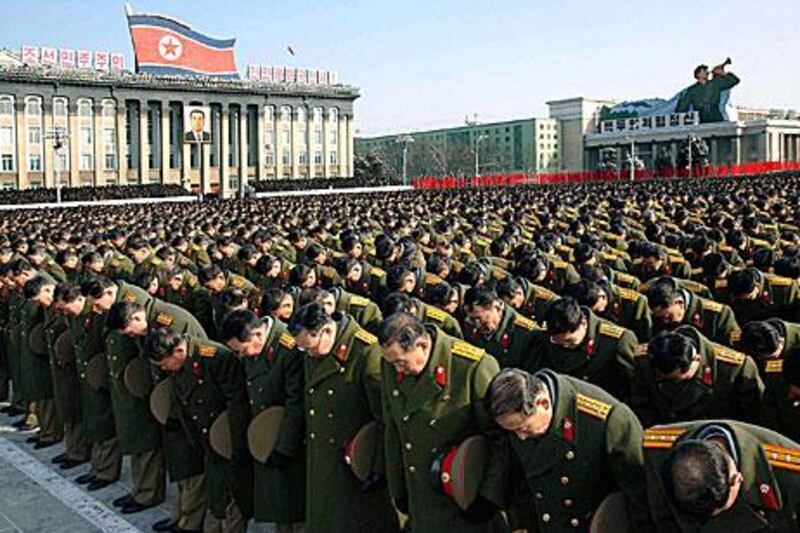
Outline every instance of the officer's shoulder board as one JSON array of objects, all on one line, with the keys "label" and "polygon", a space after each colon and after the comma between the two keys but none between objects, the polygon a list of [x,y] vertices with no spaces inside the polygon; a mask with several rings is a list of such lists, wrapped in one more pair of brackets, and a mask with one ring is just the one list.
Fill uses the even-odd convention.
[{"label": "officer's shoulder board", "polygon": [[617,291],[620,297],[623,299],[631,301],[636,301],[640,298],[640,293],[636,291],[630,289],[622,288],[618,288]]},{"label": "officer's shoulder board", "polygon": [[370,300],[364,297],[356,295],[352,295],[350,298],[350,305],[361,307],[366,307],[370,302]]},{"label": "officer's shoulder board", "polygon": [[701,303],[703,311],[705,310],[716,313],[721,313],[723,309],[723,304],[713,301],[714,300],[703,299]]},{"label": "officer's shoulder board", "polygon": [[231,279],[231,283],[234,287],[239,288],[241,289],[244,285],[245,281],[245,279],[239,276],[232,276]]},{"label": "officer's shoulder board", "polygon": [[385,276],[386,272],[383,270],[377,267],[372,267],[370,270],[370,274],[376,277],[381,277]]},{"label": "officer's shoulder board", "polygon": [[161,266],[163,263],[163,261],[159,258],[157,256],[153,256],[151,260],[151,264],[155,266]]},{"label": "officer's shoulder board", "polygon": [[126,291],[122,296],[121,299],[126,302],[133,303],[137,302],[138,298],[137,298],[136,294],[130,291]]},{"label": "officer's shoulder board", "polygon": [[535,298],[547,301],[551,301],[557,299],[558,295],[554,292],[544,288],[536,286],[533,291]]},{"label": "officer's shoulder board", "polygon": [[114,268],[118,268],[121,264],[120,260],[119,259],[115,257],[115,258],[111,260],[110,265]]},{"label": "officer's shoulder board", "polygon": [[202,357],[210,358],[215,357],[217,351],[216,347],[208,345],[203,345],[199,347],[198,353]]},{"label": "officer's shoulder board", "polygon": [[532,331],[536,326],[534,321],[520,314],[517,314],[514,321],[514,325],[529,331]]},{"label": "officer's shoulder board", "polygon": [[568,265],[568,263],[564,261],[563,261],[555,260],[557,261],[553,261],[553,264],[554,268],[559,269],[566,269]]},{"label": "officer's shoulder board", "polygon": [[792,279],[772,274],[767,274],[766,277],[771,286],[789,286],[793,283]]},{"label": "officer's shoulder board", "polygon": [[156,321],[159,325],[167,327],[171,326],[174,321],[174,317],[171,313],[161,312],[156,316]]},{"label": "officer's shoulder board", "polygon": [[447,318],[447,314],[442,310],[438,308],[431,306],[427,306],[425,310],[425,318],[441,323],[445,322]]},{"label": "officer's shoulder board", "polygon": [[577,410],[599,419],[606,420],[613,406],[610,404],[581,393],[578,393],[575,398],[576,406]]},{"label": "officer's shoulder board", "polygon": [[722,252],[728,253],[733,251],[733,249],[730,245],[724,244],[720,244],[718,247],[719,251]]},{"label": "officer's shoulder board", "polygon": [[715,288],[718,289],[726,289],[728,286],[728,280],[726,279],[719,279],[715,281]]},{"label": "officer's shoulder board", "polygon": [[680,280],[680,284],[690,291],[694,293],[698,293],[703,291],[706,287],[702,284],[694,281],[688,280]]},{"label": "officer's shoulder board", "polygon": [[731,331],[730,336],[730,344],[733,345],[738,343],[741,339],[741,331],[740,329],[736,329]]},{"label": "officer's shoulder board", "polygon": [[617,339],[620,339],[623,335],[626,329],[610,323],[604,322],[600,324],[599,331],[600,334]]},{"label": "officer's shoulder board", "polygon": [[678,438],[686,432],[686,428],[673,426],[655,426],[645,430],[643,441],[643,445],[645,449],[670,449]]},{"label": "officer's shoulder board", "polygon": [[800,472],[800,449],[783,447],[775,444],[762,444],[762,448],[771,467],[798,472]]},{"label": "officer's shoulder board", "polygon": [[378,338],[374,335],[363,329],[359,329],[355,335],[356,338],[369,345],[374,344],[378,342]]},{"label": "officer's shoulder board", "polygon": [[287,349],[292,350],[296,347],[296,342],[294,338],[291,334],[283,332],[279,339],[279,344]]},{"label": "officer's shoulder board", "polygon": [[681,256],[675,255],[669,255],[668,258],[670,263],[676,263],[674,264],[684,263],[685,259]]},{"label": "officer's shoulder board", "polygon": [[190,275],[187,281],[187,283],[190,287],[194,288],[198,284],[198,280],[197,276],[191,275]]},{"label": "officer's shoulder board", "polygon": [[616,272],[615,275],[616,279],[626,283],[634,283],[637,279],[632,275],[625,273],[620,272]]},{"label": "officer's shoulder board", "polygon": [[766,362],[765,368],[765,372],[770,374],[775,373],[782,373],[783,367],[783,359],[773,359]]},{"label": "officer's shoulder board", "polygon": [[456,341],[452,346],[451,353],[458,356],[475,361],[480,361],[484,356],[486,352],[482,349],[472,345],[463,341]]},{"label": "officer's shoulder board", "polygon": [[320,270],[322,270],[322,275],[326,277],[331,279],[333,278],[336,270],[330,267],[324,267]]},{"label": "officer's shoulder board", "polygon": [[428,285],[436,285],[442,282],[443,280],[438,276],[434,274],[430,273],[426,273],[425,278],[425,283]]},{"label": "officer's shoulder board", "polygon": [[713,352],[716,360],[739,366],[744,363],[746,356],[742,353],[720,345],[714,345]]}]

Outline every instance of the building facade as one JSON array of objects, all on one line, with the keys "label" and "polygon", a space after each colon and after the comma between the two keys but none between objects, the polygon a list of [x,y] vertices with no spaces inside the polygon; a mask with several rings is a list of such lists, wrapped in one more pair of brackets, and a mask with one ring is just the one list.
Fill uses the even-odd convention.
[{"label": "building facade", "polygon": [[[0,62],[0,188],[55,187],[57,173],[63,186],[92,186],[158,183],[179,184],[206,192],[218,188],[224,196],[240,185],[242,177],[252,180],[348,177],[353,175],[354,133],[354,101],[360,96],[357,89],[346,85],[320,86],[282,85],[242,80],[197,79],[185,77],[71,70],[17,65],[7,59]],[[199,105],[210,109],[212,142],[200,148],[196,143],[184,143],[184,108]],[[53,132],[66,132],[68,139],[63,148],[54,151]]]},{"label": "building facade", "polygon": [[403,149],[407,145],[408,176],[441,175],[461,175],[529,172],[554,172],[561,169],[559,124],[557,120],[546,118],[530,118],[518,120],[490,123],[472,123],[457,127],[356,139],[356,154],[360,156],[371,154],[382,160],[388,169],[398,175],[402,175]]}]

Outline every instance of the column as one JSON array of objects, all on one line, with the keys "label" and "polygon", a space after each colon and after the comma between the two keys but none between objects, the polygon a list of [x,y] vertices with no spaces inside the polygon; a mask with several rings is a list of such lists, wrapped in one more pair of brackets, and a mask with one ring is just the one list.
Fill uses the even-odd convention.
[{"label": "column", "polygon": [[219,170],[220,182],[220,197],[224,199],[228,198],[230,194],[230,169],[229,165],[230,151],[229,134],[230,136],[230,124],[229,119],[230,111],[229,104],[225,103],[222,107],[221,114],[221,129],[220,133],[221,153],[221,158]]},{"label": "column", "polygon": [[69,125],[69,137],[68,146],[70,162],[70,166],[69,187],[77,187],[80,183],[80,147],[81,141],[77,114],[78,110],[77,99],[71,99],[68,104],[69,113],[68,117]]},{"label": "column", "polygon": [[283,179],[283,149],[284,145],[283,134],[284,136],[281,106],[276,106],[274,118],[275,148],[275,154],[276,158],[275,160],[276,168],[275,179]]},{"label": "column", "polygon": [[168,101],[162,101],[160,106],[161,110],[161,162],[161,183],[166,184],[171,182],[170,167],[170,156],[171,138],[170,123],[171,109]]},{"label": "column", "polygon": [[300,108],[294,108],[293,106],[291,114],[291,140],[292,152],[291,156],[292,172],[292,179],[300,179],[300,157],[299,148],[299,127],[298,112]]},{"label": "column", "polygon": [[128,174],[128,166],[127,155],[128,149],[127,145],[126,124],[126,104],[124,99],[116,101],[116,125],[117,147],[117,160],[118,184],[123,185],[127,184]]},{"label": "column", "polygon": [[256,168],[255,179],[258,181],[264,180],[266,175],[265,163],[266,159],[266,152],[264,130],[266,122],[264,118],[264,106],[259,103],[256,114],[256,125],[257,133],[256,137],[257,141],[256,162]]},{"label": "column", "polygon": [[308,168],[308,177],[312,178],[316,177],[316,166],[315,161],[316,145],[314,135],[313,136],[317,124],[314,121],[314,106],[312,106],[307,108],[306,119],[307,117],[306,128],[306,140]]},{"label": "column", "polygon": [[719,165],[722,163],[719,159],[718,144],[718,140],[716,137],[712,137],[710,141],[710,165],[714,166],[715,165]]},{"label": "column", "polygon": [[142,184],[149,182],[149,170],[147,123],[148,121],[148,102],[139,100],[139,105],[139,183]]},{"label": "column", "polygon": [[347,170],[346,177],[353,177],[354,173],[354,115],[348,115],[347,124],[347,136],[346,140],[347,144],[347,163],[346,161]]},{"label": "column", "polygon": [[42,139],[43,147],[43,159],[42,163],[44,172],[44,188],[51,188],[55,186],[55,176],[54,172],[55,160],[55,152],[53,148],[56,139],[47,139],[48,135],[52,133],[54,128],[53,106],[52,99],[43,98],[42,106],[43,118],[43,135]]},{"label": "column", "polygon": [[348,171],[346,154],[347,134],[347,116],[341,112],[339,113],[338,134],[338,144],[339,168],[338,173],[339,177],[347,177],[347,171]]},{"label": "column", "polygon": [[329,149],[330,145],[329,140],[329,131],[330,125],[328,108],[324,107],[322,109],[322,126],[323,130],[322,134],[323,140],[322,151],[323,149],[323,178],[331,178],[331,172],[329,160]]},{"label": "column", "polygon": [[93,186],[103,186],[106,184],[103,171],[105,167],[104,162],[104,150],[102,132],[103,127],[102,106],[101,101],[97,100],[93,106],[93,125],[92,123],[93,137],[94,160],[93,169]]},{"label": "column", "polygon": [[244,199],[247,184],[249,171],[248,158],[248,133],[247,129],[248,123],[248,111],[247,107],[244,103],[240,108],[239,133],[239,197]]},{"label": "column", "polygon": [[[200,143],[199,153],[200,157],[201,170],[200,179],[200,189],[203,195],[211,193],[211,180],[210,176],[211,168],[210,161],[211,149],[212,143]],[[223,168],[227,170],[227,164],[223,164],[220,168],[220,173]],[[223,146],[227,146],[226,142]]]},{"label": "column", "polygon": [[[188,190],[191,189],[192,180],[191,157],[191,144],[184,142],[182,136],[179,139],[181,152],[180,171],[182,186]],[[184,115],[186,103],[181,101],[180,113],[178,117],[178,124],[182,124],[184,119]],[[180,127],[178,129],[180,132]]]},{"label": "column", "polygon": [[796,161],[800,161],[800,135],[796,135],[794,136],[795,148],[795,156],[794,160]]},{"label": "column", "polygon": [[733,160],[736,165],[740,165],[742,161],[741,152],[741,136],[737,134],[733,140]]},{"label": "column", "polygon": [[27,134],[27,130],[25,116],[25,107],[24,96],[17,96],[15,100],[16,122],[16,143],[17,181],[16,186],[18,190],[27,189],[29,185],[28,182]]}]

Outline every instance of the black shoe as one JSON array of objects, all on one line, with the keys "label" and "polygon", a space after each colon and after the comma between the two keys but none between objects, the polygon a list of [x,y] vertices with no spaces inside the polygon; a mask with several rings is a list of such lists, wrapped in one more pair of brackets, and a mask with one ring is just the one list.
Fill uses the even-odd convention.
[{"label": "black shoe", "polygon": [[39,436],[35,435],[34,436],[28,437],[25,442],[31,444],[37,444],[41,441],[40,440]]},{"label": "black shoe", "polygon": [[177,526],[178,522],[170,518],[166,518],[157,522],[152,525],[152,530],[159,532],[170,532],[174,531]]},{"label": "black shoe", "polygon": [[26,411],[12,405],[6,408],[4,408],[8,410],[3,412],[8,415],[10,417],[17,417],[22,415],[26,413]]},{"label": "black shoe", "polygon": [[75,482],[81,485],[88,484],[93,482],[97,479],[95,475],[91,473],[87,473],[87,474],[82,475],[75,479]]},{"label": "black shoe", "polygon": [[130,503],[121,508],[120,512],[123,514],[132,514],[137,513],[156,506],[158,504],[154,503],[148,505],[140,504],[134,500]]},{"label": "black shoe", "polygon": [[11,426],[18,430],[22,430],[22,427],[26,425],[26,422],[24,418],[22,419],[12,423]]},{"label": "black shoe", "polygon": [[63,453],[58,455],[51,459],[52,464],[62,464],[69,459],[67,453]]},{"label": "black shoe", "polygon": [[34,449],[42,449],[47,448],[60,443],[61,442],[57,440],[55,441],[44,441],[40,440],[34,445]]},{"label": "black shoe", "polygon": [[14,408],[12,405],[8,405],[1,408],[0,409],[0,413],[9,415]]},{"label": "black shoe", "polygon": [[123,507],[128,505],[134,502],[134,497],[131,493],[127,495],[117,498],[111,502],[114,507]]},{"label": "black shoe", "polygon": [[89,461],[86,459],[67,459],[60,464],[60,469],[64,470],[68,470],[84,464]]},{"label": "black shoe", "polygon": [[100,490],[107,487],[116,481],[104,480],[100,479],[96,478],[96,479],[88,484],[87,489],[89,491],[95,491]]}]

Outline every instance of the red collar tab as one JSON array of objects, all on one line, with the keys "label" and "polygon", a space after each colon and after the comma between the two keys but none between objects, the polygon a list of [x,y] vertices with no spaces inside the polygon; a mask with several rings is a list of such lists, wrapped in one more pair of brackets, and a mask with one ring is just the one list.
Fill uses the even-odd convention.
[{"label": "red collar tab", "polygon": [[434,378],[436,382],[440,387],[444,387],[447,381],[446,373],[444,367],[440,366],[436,366],[434,373]]},{"label": "red collar tab", "polygon": [[575,431],[573,419],[569,417],[565,417],[563,421],[562,428],[562,435],[564,439],[570,442],[570,443],[574,441],[574,435]]},{"label": "red collar tab", "polygon": [[703,383],[707,386],[711,387],[713,384],[713,379],[711,369],[709,366],[704,366],[702,378]]}]

